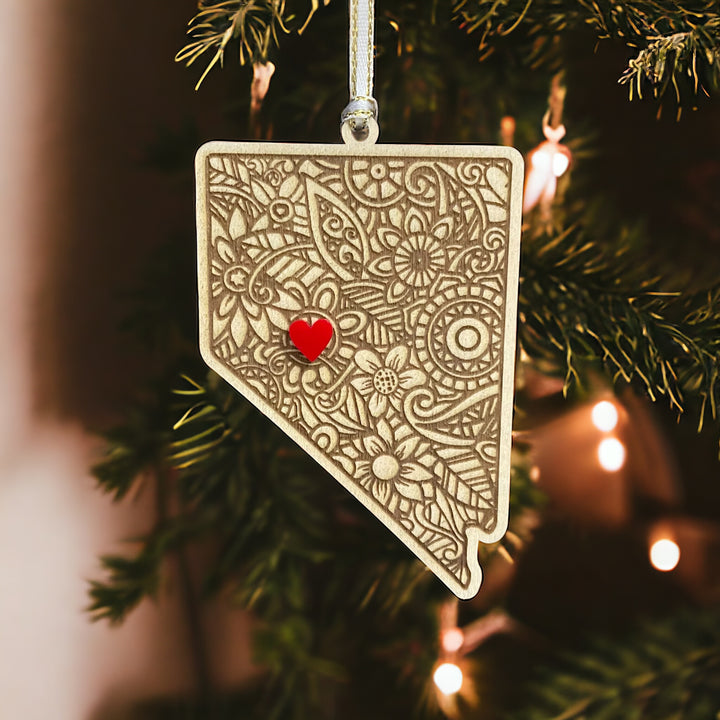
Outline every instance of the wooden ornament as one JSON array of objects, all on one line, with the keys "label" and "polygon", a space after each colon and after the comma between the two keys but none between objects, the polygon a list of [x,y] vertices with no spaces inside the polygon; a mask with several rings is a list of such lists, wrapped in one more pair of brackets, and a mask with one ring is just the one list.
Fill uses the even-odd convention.
[{"label": "wooden ornament", "polygon": [[375,145],[373,141],[357,142],[346,132],[344,145],[212,142],[200,148],[196,159],[197,189],[200,333],[201,351],[207,364],[270,418],[400,538],[460,598],[474,597],[481,583],[477,541],[495,542],[506,532],[508,506],[523,169],[520,153],[508,147]]}]

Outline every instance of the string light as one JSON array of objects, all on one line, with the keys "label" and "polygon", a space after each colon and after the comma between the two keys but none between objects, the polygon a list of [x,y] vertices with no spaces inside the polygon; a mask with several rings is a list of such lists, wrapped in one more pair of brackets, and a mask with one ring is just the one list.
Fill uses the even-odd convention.
[{"label": "string light", "polygon": [[526,179],[523,206],[523,211],[527,213],[538,204],[548,210],[555,196],[557,185],[557,180],[569,167],[571,156],[569,149],[558,141],[565,135],[565,128],[562,124],[555,130],[545,123],[543,129],[546,139],[535,148],[528,156],[528,164],[529,170]]},{"label": "string light", "polygon": [[[553,174],[557,177],[562,176],[568,168],[570,163],[570,158],[569,151],[566,153],[561,150],[554,152],[552,159],[552,168]],[[559,146],[562,148],[565,146]]]},{"label": "string light", "polygon": [[433,675],[433,679],[438,689],[445,695],[453,695],[461,690],[463,682],[463,673],[459,666],[453,663],[445,662],[438,666]]},{"label": "string light", "polygon": [[611,432],[617,425],[619,417],[617,408],[612,402],[606,401],[600,401],[592,408],[592,421],[596,428],[602,432]]},{"label": "string light", "polygon": [[625,462],[626,453],[624,445],[617,438],[605,438],[599,445],[597,450],[598,460],[602,468],[609,472],[613,472],[622,468]]},{"label": "string light", "polygon": [[253,63],[253,78],[251,86],[251,113],[255,115],[260,111],[263,101],[268,91],[270,82],[276,68],[274,64],[269,61],[265,63],[257,62]]},{"label": "string light", "polygon": [[653,543],[650,549],[650,560],[653,567],[660,571],[665,572],[671,571],[678,565],[680,557],[680,548],[674,541],[668,538],[662,538]]},{"label": "string light", "polygon": [[460,628],[454,627],[443,631],[442,636],[442,646],[445,651],[450,653],[457,652],[462,646],[464,642],[464,633]]}]

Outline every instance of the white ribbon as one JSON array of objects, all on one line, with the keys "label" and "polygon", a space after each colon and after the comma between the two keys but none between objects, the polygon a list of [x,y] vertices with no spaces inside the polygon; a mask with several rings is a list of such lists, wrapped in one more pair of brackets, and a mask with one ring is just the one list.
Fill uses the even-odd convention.
[{"label": "white ribbon", "polygon": [[341,117],[342,124],[350,122],[352,130],[363,130],[369,118],[377,119],[378,107],[376,100],[372,97],[374,66],[374,0],[349,0],[350,29],[349,34],[349,83],[350,101],[343,111]]}]

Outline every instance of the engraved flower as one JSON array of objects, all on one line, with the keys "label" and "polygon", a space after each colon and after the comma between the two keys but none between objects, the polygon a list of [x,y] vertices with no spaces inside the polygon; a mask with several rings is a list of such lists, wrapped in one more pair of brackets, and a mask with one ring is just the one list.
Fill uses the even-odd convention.
[{"label": "engraved flower", "polygon": [[[445,247],[450,240],[453,230],[453,217],[448,216],[437,219],[427,216],[424,211],[411,207],[403,219],[394,219],[396,224],[378,228],[374,243],[379,252],[366,268],[369,272],[387,281],[386,300],[392,304],[402,301],[413,292],[430,287],[438,276],[445,269],[446,261]],[[402,222],[402,230],[396,223]]]},{"label": "engraved flower", "polygon": [[355,354],[355,362],[362,373],[353,378],[350,382],[364,397],[368,398],[368,409],[373,417],[382,417],[387,411],[389,402],[396,410],[400,410],[400,398],[406,390],[424,384],[427,375],[421,370],[413,367],[408,367],[409,352],[406,346],[398,346],[391,349],[383,361],[373,350],[361,350]]},{"label": "engraved flower", "polygon": [[433,496],[434,491],[431,472],[427,469],[434,461],[430,452],[430,443],[422,439],[405,424],[393,430],[386,420],[380,419],[377,424],[376,432],[363,437],[362,441],[365,457],[357,461],[355,467],[356,477],[362,486],[370,492],[377,501],[392,511],[402,497],[410,500],[419,501]]},{"label": "engraved flower", "polygon": [[444,254],[441,243],[435,236],[422,233],[416,233],[402,240],[397,246],[393,260],[393,265],[399,280],[408,286],[417,287],[428,287],[444,267]]},{"label": "engraved flower", "polygon": [[400,193],[404,191],[402,181],[404,162],[400,160],[364,159],[354,159],[350,164],[350,179],[351,188],[356,190],[366,199],[375,205],[384,205],[395,200]]},{"label": "engraved flower", "polygon": [[253,177],[250,182],[250,189],[257,204],[262,210],[251,230],[255,231],[281,227],[293,222],[306,225],[307,221],[304,203],[300,202],[304,192],[303,187],[297,174],[291,174],[279,183],[280,174],[276,171],[269,170],[262,179]]},{"label": "engraved flower", "polygon": [[274,249],[282,245],[284,237],[278,233],[260,233],[253,235],[244,235],[246,230],[245,221],[240,211],[236,210],[231,216],[227,228],[216,221],[212,224],[214,253],[211,258],[211,290],[216,320],[215,335],[219,336],[227,330],[238,348],[244,344],[250,327],[264,342],[269,342],[273,326],[286,332],[289,324],[288,313],[300,311],[301,305],[296,298],[280,286],[269,271]]}]

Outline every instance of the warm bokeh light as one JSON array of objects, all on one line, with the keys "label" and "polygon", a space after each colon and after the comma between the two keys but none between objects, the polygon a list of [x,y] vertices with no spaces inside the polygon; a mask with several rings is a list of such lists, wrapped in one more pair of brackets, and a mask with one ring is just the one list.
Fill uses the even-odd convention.
[{"label": "warm bokeh light", "polygon": [[650,549],[650,561],[655,569],[665,572],[673,570],[678,564],[680,557],[680,548],[674,541],[668,538],[663,538],[653,543]]},{"label": "warm bokeh light", "polygon": [[619,417],[617,408],[612,402],[606,401],[600,401],[592,408],[592,421],[596,428],[603,432],[610,432],[616,427]]},{"label": "warm bokeh light", "polygon": [[461,629],[455,627],[445,630],[442,634],[442,647],[447,652],[456,652],[462,647],[464,640],[464,635]]},{"label": "warm bokeh light", "polygon": [[530,157],[531,165],[538,170],[546,171],[552,166],[552,155],[551,151],[544,147],[540,147],[533,152]]},{"label": "warm bokeh light", "polygon": [[456,693],[461,689],[463,681],[463,674],[461,669],[453,663],[443,663],[437,667],[433,675],[433,679],[438,689],[445,695],[451,695]]},{"label": "warm bokeh light", "polygon": [[597,453],[599,462],[603,469],[610,472],[616,471],[623,467],[625,461],[626,453],[624,445],[617,438],[606,438],[599,444]]},{"label": "warm bokeh light", "polygon": [[552,158],[552,166],[553,172],[556,177],[559,177],[564,174],[567,169],[569,165],[569,158],[565,154],[560,152],[556,152]]}]

